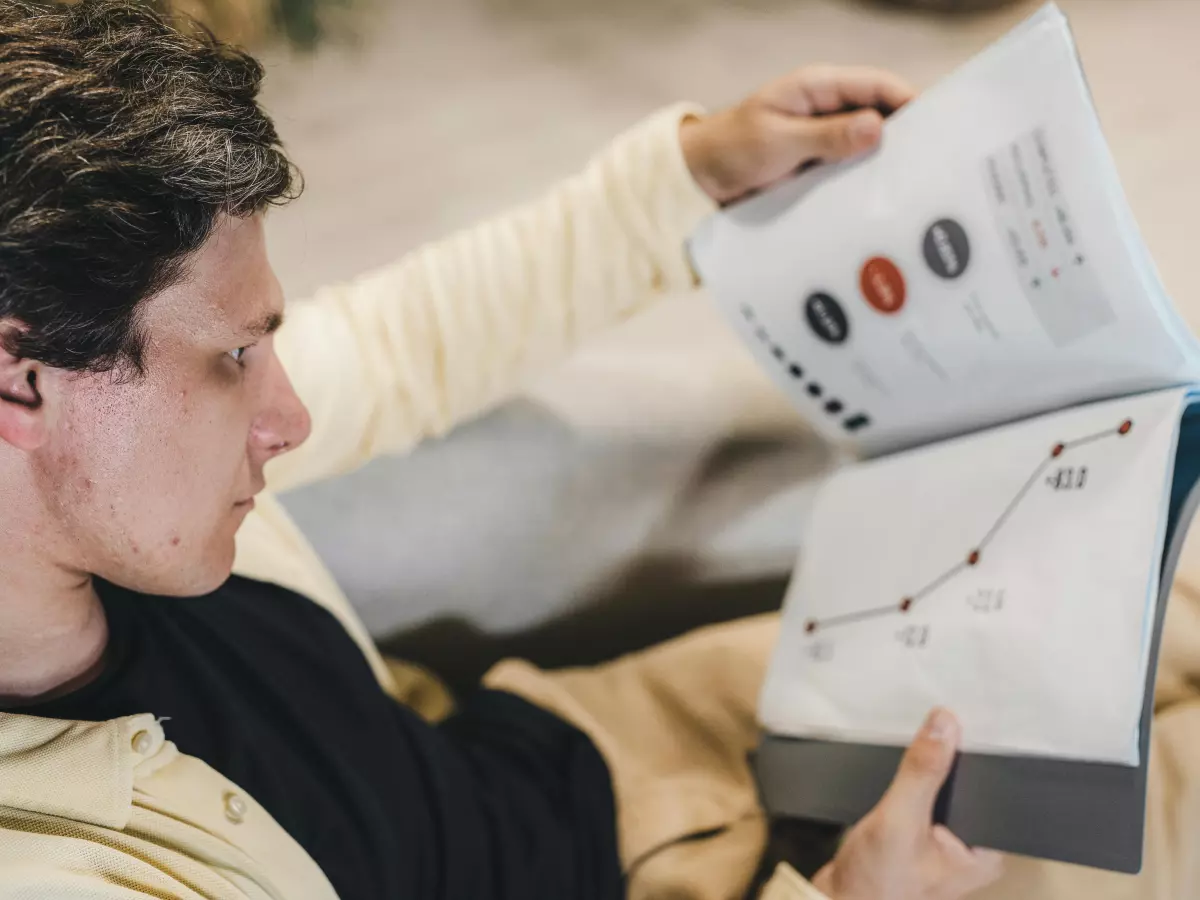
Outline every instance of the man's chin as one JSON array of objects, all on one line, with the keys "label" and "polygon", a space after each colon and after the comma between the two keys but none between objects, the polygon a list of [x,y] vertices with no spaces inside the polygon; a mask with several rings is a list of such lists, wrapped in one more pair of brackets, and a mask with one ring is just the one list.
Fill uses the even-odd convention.
[{"label": "man's chin", "polygon": [[211,563],[198,570],[188,586],[188,591],[181,596],[199,596],[211,593],[217,590],[227,582],[232,574],[234,555],[232,544],[228,553],[216,564]]},{"label": "man's chin", "polygon": [[164,596],[175,596],[183,598],[208,595],[216,591],[226,583],[232,574],[231,567],[227,567],[220,572],[209,575],[203,578],[199,578],[185,585],[179,585],[178,590]]},{"label": "man's chin", "polygon": [[127,570],[116,577],[101,576],[112,583],[131,591],[154,596],[181,598],[204,596],[217,590],[228,581],[232,573],[234,554],[234,543],[230,539],[227,546],[211,552],[203,559],[178,560],[169,568],[150,571]]}]

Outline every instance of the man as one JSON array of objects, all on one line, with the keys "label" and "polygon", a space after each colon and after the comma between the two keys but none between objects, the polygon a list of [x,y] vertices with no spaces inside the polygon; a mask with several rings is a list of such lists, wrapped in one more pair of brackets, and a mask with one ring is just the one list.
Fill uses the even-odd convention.
[{"label": "man", "polygon": [[[694,285],[681,241],[712,206],[766,186],[804,164],[865,153],[881,139],[881,116],[912,96],[893,75],[861,69],[805,70],[771,84],[736,108],[710,116],[687,107],[665,110],[620,138],[580,174],[535,203],[287,310],[264,251],[263,210],[296,195],[294,174],[256,97],[262,73],[255,61],[191,30],[177,31],[129,0],[89,0],[65,9],[4,0],[0,16],[0,614],[0,897],[411,898],[739,897],[750,883],[764,846],[764,826],[744,756],[754,740],[753,701],[776,624],[771,616],[706,631],[595,670],[547,674],[513,661],[491,672],[484,690],[435,727],[395,700],[400,688],[330,576],[263,485],[277,491],[342,471],[445,430],[503,396],[533,363],[547,364],[591,331],[672,289]],[[931,825],[931,810],[960,736],[954,717],[938,710],[914,742],[889,794],[810,884],[783,867],[765,890],[770,897],[957,898],[995,878],[998,860]]]}]

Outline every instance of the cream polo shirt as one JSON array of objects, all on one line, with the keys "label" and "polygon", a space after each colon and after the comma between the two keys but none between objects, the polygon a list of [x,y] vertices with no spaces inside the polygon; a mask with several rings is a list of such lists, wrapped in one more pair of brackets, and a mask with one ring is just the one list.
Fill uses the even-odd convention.
[{"label": "cream polo shirt", "polygon": [[[684,239],[713,206],[691,179],[678,144],[678,123],[689,107],[664,110],[620,137],[583,171],[529,205],[412,253],[387,267],[293,305],[277,338],[278,352],[313,420],[313,435],[303,447],[271,464],[268,490],[276,492],[349,471],[380,454],[399,453],[477,414],[513,392],[529,374],[558,360],[587,335],[636,311],[664,293],[696,286],[683,250]],[[0,898],[172,898],[334,900],[333,890],[313,860],[253,799],[204,763],[176,751],[150,709],[146,714],[102,723],[69,722],[0,713]],[[338,585],[278,501],[267,494],[239,532],[236,572],[300,591],[333,612],[357,641],[385,689],[396,690],[392,675]],[[772,898],[820,896],[799,877],[785,872],[768,890]]]}]

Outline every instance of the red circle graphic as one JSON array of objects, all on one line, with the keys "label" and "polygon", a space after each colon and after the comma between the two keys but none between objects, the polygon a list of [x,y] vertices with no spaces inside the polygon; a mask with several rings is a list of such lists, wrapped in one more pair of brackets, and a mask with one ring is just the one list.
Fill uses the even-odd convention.
[{"label": "red circle graphic", "polygon": [[871,306],[879,312],[885,314],[893,314],[901,310],[906,300],[906,285],[901,271],[890,259],[883,257],[873,257],[864,264],[860,273],[860,288],[864,297]]}]

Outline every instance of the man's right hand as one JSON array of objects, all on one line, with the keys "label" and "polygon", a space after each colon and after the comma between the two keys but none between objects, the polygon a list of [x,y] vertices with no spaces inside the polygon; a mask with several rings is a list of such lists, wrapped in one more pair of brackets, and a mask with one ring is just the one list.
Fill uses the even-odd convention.
[{"label": "man's right hand", "polygon": [[836,857],[815,876],[814,885],[833,900],[958,900],[998,879],[1001,871],[1001,855],[993,851],[968,848],[944,826],[932,823],[937,796],[952,767],[962,730],[952,713],[939,709],[932,712],[905,755],[893,783],[879,804],[848,833]]}]

